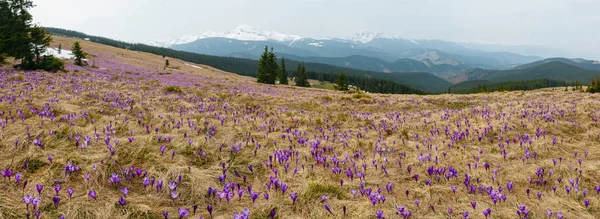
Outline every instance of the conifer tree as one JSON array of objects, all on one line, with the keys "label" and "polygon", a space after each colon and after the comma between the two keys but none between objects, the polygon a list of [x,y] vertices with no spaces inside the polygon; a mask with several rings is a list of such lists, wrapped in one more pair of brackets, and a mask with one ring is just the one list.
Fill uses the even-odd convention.
[{"label": "conifer tree", "polygon": [[62,52],[62,44],[59,44],[58,49],[58,54],[61,54]]},{"label": "conifer tree", "polygon": [[83,66],[82,58],[83,59],[87,58],[86,57],[86,54],[84,53],[80,44],[79,41],[77,41],[73,44],[72,51],[72,52],[75,57],[75,65],[82,66]]},{"label": "conifer tree", "polygon": [[282,58],[281,61],[281,65],[279,67],[278,79],[280,84],[284,84],[287,85],[288,83],[288,77],[284,58]]},{"label": "conifer tree", "polygon": [[275,84],[276,81],[278,77],[278,72],[279,68],[277,62],[276,54],[274,52],[272,47],[271,50],[268,55],[268,60],[267,64],[268,68],[268,79],[267,83],[270,84]]},{"label": "conifer tree", "polygon": [[266,45],[264,51],[262,54],[258,62],[257,71],[257,82],[260,83],[268,83],[268,76],[269,78],[268,71],[268,66],[267,62],[269,58],[269,55],[268,48]]},{"label": "conifer tree", "polygon": [[168,58],[165,62],[165,67],[168,67],[169,66],[169,62]]},{"label": "conifer tree", "polygon": [[34,7],[32,0],[0,0],[0,57],[3,54],[13,57],[17,60],[21,60],[21,64],[17,65],[18,68],[33,70],[47,68],[41,64],[60,61],[47,56],[41,57],[46,50],[51,40],[50,36],[40,27],[32,24],[33,19],[28,10]]},{"label": "conifer tree", "polygon": [[305,70],[304,64],[303,63],[298,65],[297,72],[296,76],[295,81],[296,86],[305,87],[310,87],[310,83],[308,81]]},{"label": "conifer tree", "polygon": [[337,85],[337,89],[341,91],[345,91],[348,90],[348,80],[346,76],[345,76],[343,72],[341,72],[338,76],[338,77],[335,83]]}]

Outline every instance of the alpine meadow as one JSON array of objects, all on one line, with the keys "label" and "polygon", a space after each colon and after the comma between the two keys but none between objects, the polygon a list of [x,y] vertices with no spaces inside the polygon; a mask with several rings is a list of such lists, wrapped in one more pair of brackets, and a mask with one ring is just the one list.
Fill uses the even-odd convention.
[{"label": "alpine meadow", "polygon": [[[478,43],[470,30],[479,25],[472,16],[471,23],[457,24],[465,19],[451,12],[476,12],[500,3],[497,10],[517,17],[530,2],[470,3],[465,0],[452,1],[456,6],[410,1],[402,2],[416,11],[395,16],[398,2],[377,0],[389,10],[360,1],[343,2],[344,6],[322,1],[274,3],[261,0],[251,2],[227,0],[231,9],[215,1],[123,1],[60,0],[54,1],[0,0],[0,219],[34,218],[87,219],[226,219],[294,219],[298,218],[331,219],[426,219],[430,218],[495,219],[600,219],[600,63],[594,40],[583,36],[567,43],[541,33],[560,34],[540,23],[526,32],[522,44],[494,38],[492,29],[481,29],[476,36],[500,43]],[[510,25],[517,33],[531,23],[546,18],[545,6],[529,11],[532,22],[512,23],[494,13],[482,19],[498,30]],[[348,37],[340,37],[351,21],[385,31],[432,39],[412,39],[394,34],[363,31]],[[551,0],[547,5],[565,4],[581,14],[567,19],[583,19],[597,3],[574,0],[573,4]],[[211,10],[232,10],[230,17],[207,19],[182,19],[187,12],[204,18]],[[288,34],[242,25],[230,30],[229,22],[252,23],[304,34]],[[350,10],[364,7],[365,12],[337,19],[333,10]],[[464,41],[453,39],[458,34],[425,30],[445,31],[444,25],[459,25]],[[432,21],[419,21],[421,5],[431,6]],[[410,17],[424,26],[396,25],[390,21]],[[249,10],[258,7],[280,17],[275,18]],[[571,24],[572,33],[597,33],[592,30],[577,32],[580,24]],[[321,4],[310,11],[304,10],[307,3]],[[600,18],[591,18],[589,24],[600,25]],[[299,15],[290,5],[311,16]],[[104,10],[99,16],[89,8]],[[225,31],[209,30],[222,25]],[[576,41],[589,43],[580,48]],[[318,34],[338,35],[326,38]]]}]

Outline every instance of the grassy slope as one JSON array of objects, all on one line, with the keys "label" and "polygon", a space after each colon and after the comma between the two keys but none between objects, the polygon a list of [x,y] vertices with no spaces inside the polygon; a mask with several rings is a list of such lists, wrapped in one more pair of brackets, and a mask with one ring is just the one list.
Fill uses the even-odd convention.
[{"label": "grassy slope", "polygon": [[[446,218],[448,207],[454,210],[453,219],[468,210],[472,218],[482,218],[483,209],[492,208],[492,218],[515,218],[516,204],[526,204],[534,216],[543,218],[547,209],[564,213],[565,218],[594,218],[600,214],[600,199],[592,188],[599,183],[600,150],[590,145],[598,145],[599,126],[590,119],[600,112],[598,96],[573,92],[513,92],[478,95],[442,95],[436,96],[352,94],[324,90],[256,84],[253,79],[224,72],[206,66],[192,67],[179,60],[171,60],[171,65],[178,69],[163,69],[164,60],[159,56],[117,49],[83,41],[83,47],[98,68],[68,66],[69,73],[21,72],[3,68],[0,75],[2,97],[15,96],[14,101],[0,101],[1,116],[9,121],[0,131],[0,169],[11,168],[16,172],[23,172],[29,183],[25,189],[6,179],[0,182],[0,218],[24,218],[23,194],[38,195],[34,185],[43,183],[41,210],[42,218],[58,218],[62,213],[68,218],[162,218],[162,211],[168,211],[171,218],[177,218],[177,208],[190,208],[195,204],[199,205],[197,216],[209,217],[205,207],[212,204],[215,218],[231,218],[233,213],[248,207],[252,218],[268,218],[268,212],[275,207],[278,218],[342,218],[342,206],[348,206],[347,218],[375,218],[376,210],[383,210],[387,218],[394,218],[395,206],[406,206],[415,218]],[[122,169],[133,166],[149,171],[147,176],[165,181],[163,192],[145,191],[140,178],[125,179],[117,186],[131,189],[124,209],[116,204],[121,194],[107,179],[114,173],[124,177]],[[261,195],[254,205],[246,192],[240,201],[237,196],[229,202],[205,195],[208,188],[224,189],[217,177],[223,173],[221,162],[225,162],[227,181],[238,183],[244,188],[251,184]],[[367,165],[365,188],[382,188],[387,201],[373,206],[366,196],[352,195],[350,191],[359,188],[360,179],[349,180],[343,171],[354,163],[360,172],[363,163]],[[472,184],[496,187],[510,181],[516,183],[512,192],[504,191],[508,200],[494,205],[486,192],[468,194],[463,184],[465,173],[472,176]],[[277,178],[290,186],[285,195],[264,186],[274,171],[264,163],[276,152],[292,151],[294,155],[281,163],[273,159],[273,169],[279,169]],[[453,166],[458,172],[458,178],[438,181],[426,174],[428,166],[443,167]],[[527,183],[539,167],[553,169],[554,175],[548,177],[549,186],[543,188]],[[500,154],[497,138],[515,139],[517,135],[531,134],[532,143],[505,145],[506,159]],[[314,152],[328,157],[326,167],[314,161],[310,145],[297,143],[300,137],[314,143],[318,138],[322,143]],[[176,190],[181,196],[173,202],[168,196],[167,182],[176,181],[180,173],[183,179]],[[57,210],[52,206],[53,184],[62,179],[61,202]],[[111,157],[104,142],[106,127],[114,140],[119,139],[115,155]],[[87,147],[78,150],[70,137],[79,134],[93,137]],[[46,103],[57,118],[51,119],[35,115],[28,107],[41,109]],[[470,130],[470,135],[447,148],[453,132]],[[579,176],[580,191],[567,195],[563,187]],[[80,167],[80,172],[65,177],[63,169],[69,161]],[[333,215],[325,212],[320,195],[328,195]],[[333,156],[337,156],[342,173],[338,175],[331,172]],[[181,94],[164,92],[166,85],[178,85],[184,90]],[[478,142],[476,132],[490,127],[494,129]],[[73,39],[55,37],[55,44],[70,45]],[[526,147],[538,157],[521,161]],[[591,207],[586,210],[581,192],[585,187]],[[98,200],[94,201],[86,196],[88,190],[98,191]],[[216,126],[215,136],[207,139],[206,128]],[[537,126],[548,133],[544,137],[534,138]],[[377,154],[375,145],[397,151]],[[241,152],[230,154],[231,145],[242,144]],[[32,145],[36,135],[46,145],[42,148]],[[157,142],[158,136],[172,136],[171,142]],[[18,110],[22,110],[25,119],[12,120]],[[299,193],[298,199],[293,206],[289,193]],[[384,190],[388,181],[395,186],[390,194]],[[432,154],[431,160],[418,161],[418,156]],[[76,191],[70,201],[66,189],[72,187]],[[361,149],[365,160],[352,158]],[[247,177],[246,183],[234,174],[234,170]],[[563,157],[562,163],[553,166],[552,159]],[[158,151],[161,145],[168,147],[164,156]],[[207,153],[205,158],[194,157],[201,150]],[[482,163],[491,163],[491,170],[485,171]],[[538,191],[543,193],[541,200],[533,197]],[[555,195],[549,187],[554,185],[559,186]],[[32,138],[28,138],[25,130],[29,125]],[[469,205],[473,201],[478,202],[476,211]],[[261,196],[266,192],[272,197],[267,201]],[[47,155],[53,155],[54,163],[47,162]],[[29,161],[29,169],[23,169],[23,161]],[[417,182],[412,178],[415,172],[421,176]],[[431,186],[424,185],[427,179],[434,179]],[[254,166],[253,174],[247,169],[248,163]],[[530,198],[524,191],[529,188],[533,191]],[[552,136],[557,136],[558,144],[552,144]],[[323,152],[322,147],[331,147],[333,151]],[[290,169],[285,171],[283,163],[290,163]],[[467,168],[478,160],[479,167]],[[382,172],[381,165],[386,165],[388,174]],[[498,170],[494,182],[491,178],[494,170]],[[129,136],[136,138],[132,143],[126,142]],[[420,200],[420,208],[414,204],[415,198]],[[455,195],[449,187],[458,186]],[[582,158],[583,166],[578,165],[577,158]],[[553,122],[543,117],[547,112]],[[93,138],[96,129],[100,140]],[[557,183],[558,176],[563,178],[562,184]],[[439,130],[439,134],[431,134],[431,130]],[[89,182],[83,176],[90,173]],[[284,133],[291,141],[281,138]],[[293,176],[294,167],[300,170]]]}]

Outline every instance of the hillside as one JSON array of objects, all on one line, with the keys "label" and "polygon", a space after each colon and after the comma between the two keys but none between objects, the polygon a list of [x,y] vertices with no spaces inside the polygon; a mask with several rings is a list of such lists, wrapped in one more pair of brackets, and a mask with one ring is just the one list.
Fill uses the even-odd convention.
[{"label": "hillside", "polygon": [[[598,113],[600,109],[600,100],[597,94],[553,90],[466,95],[404,95],[353,93],[310,88],[259,84],[252,78],[170,57],[170,68],[164,68],[165,57],[83,41],[82,46],[93,66],[75,67],[72,60],[66,60],[66,72],[23,71],[0,65],[0,161],[0,218],[75,218],[79,219],[178,218],[287,218],[461,218],[465,215],[474,218],[515,218],[517,214],[544,219],[549,212],[556,218],[595,219],[600,213],[600,176],[597,172],[600,162]],[[72,45],[75,39],[55,36],[51,47]]]},{"label": "hillside", "polygon": [[461,74],[456,77],[462,77],[463,81],[476,80],[486,80],[494,82],[515,81],[527,80],[548,79],[560,81],[573,82],[578,81],[583,84],[590,83],[591,79],[600,76],[600,71],[594,71],[588,70],[560,62],[550,62],[526,68],[507,70],[502,71],[498,70],[474,69]]},{"label": "hillside", "polygon": [[560,62],[551,62],[544,64],[524,69],[510,70],[497,72],[492,74],[488,74],[487,79],[491,81],[507,81],[528,80],[543,79],[547,78],[555,80],[562,80],[571,82],[574,81],[578,81],[587,85],[593,78],[600,76],[600,71],[593,71],[584,69],[571,65]]},{"label": "hillside", "polygon": [[555,58],[549,58],[539,61],[530,63],[516,67],[514,68],[517,69],[524,69],[541,65],[553,62],[559,62],[570,65],[589,70],[596,71],[600,71],[600,63],[599,61],[580,59]]}]

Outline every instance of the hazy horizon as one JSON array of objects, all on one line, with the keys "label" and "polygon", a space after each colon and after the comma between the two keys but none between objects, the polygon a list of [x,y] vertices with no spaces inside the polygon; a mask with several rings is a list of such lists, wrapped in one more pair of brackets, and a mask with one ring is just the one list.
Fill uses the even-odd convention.
[{"label": "hazy horizon", "polygon": [[260,30],[272,30],[284,33],[316,38],[334,37],[345,38],[363,30],[391,34],[410,39],[436,39],[449,41],[507,45],[537,45],[563,51],[571,57],[579,57],[600,60],[600,21],[600,16],[596,16],[596,9],[600,7],[600,1],[588,0],[532,0],[526,1],[508,0],[500,2],[487,2],[472,0],[458,0],[450,2],[442,2],[431,0],[413,1],[403,0],[399,1],[387,0],[376,1],[350,0],[345,1],[337,0],[327,1],[315,0],[284,2],[274,0],[242,1],[225,0],[221,1],[165,0],[128,0],[124,1],[108,0],[103,1],[79,0],[33,1],[37,5],[32,11],[35,22],[45,26],[64,28],[121,40],[137,42],[201,34],[206,31],[226,31],[243,24],[251,25]]}]

